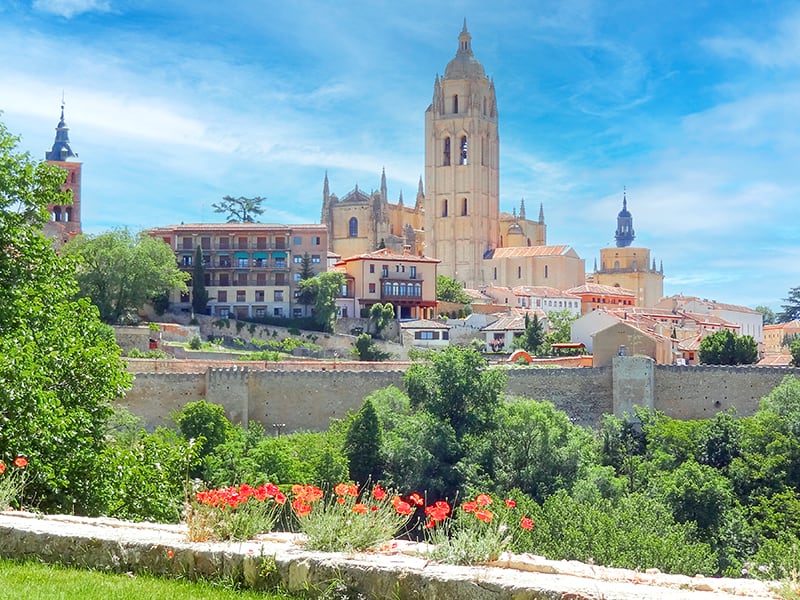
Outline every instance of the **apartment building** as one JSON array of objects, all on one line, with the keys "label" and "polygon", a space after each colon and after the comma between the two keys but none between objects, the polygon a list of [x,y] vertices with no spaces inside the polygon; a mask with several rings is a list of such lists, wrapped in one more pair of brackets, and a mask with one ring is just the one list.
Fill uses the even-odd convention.
[{"label": "apartment building", "polygon": [[[164,240],[174,252],[180,269],[192,274],[197,247],[201,247],[205,276],[205,284],[209,295],[208,314],[220,317],[232,317],[241,319],[271,317],[297,317],[309,315],[310,308],[297,302],[304,254],[309,254],[312,270],[316,274],[327,270],[327,231],[325,226],[313,224],[289,225],[253,223],[216,223],[212,224],[185,224],[162,227],[149,230],[150,235]],[[191,310],[191,281],[189,292],[171,297],[171,303],[187,310]]]}]

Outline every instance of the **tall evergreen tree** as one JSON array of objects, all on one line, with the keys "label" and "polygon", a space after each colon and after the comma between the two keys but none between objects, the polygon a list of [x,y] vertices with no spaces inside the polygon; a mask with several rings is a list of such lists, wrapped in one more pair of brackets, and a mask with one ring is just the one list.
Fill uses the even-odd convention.
[{"label": "tall evergreen tree", "polygon": [[800,319],[800,286],[789,289],[788,297],[783,299],[784,303],[782,306],[783,311],[776,316],[776,321],[780,323],[784,322],[788,322],[796,319]]},{"label": "tall evergreen tree", "polygon": [[382,427],[371,400],[367,397],[360,410],[351,423],[346,435],[345,450],[348,460],[350,476],[352,480],[362,484],[369,480],[376,481],[382,477],[383,462],[381,454],[382,436]]},{"label": "tall evergreen tree", "polygon": [[205,270],[201,246],[197,245],[193,267],[192,282],[192,309],[195,314],[206,314],[209,296],[205,283]]}]

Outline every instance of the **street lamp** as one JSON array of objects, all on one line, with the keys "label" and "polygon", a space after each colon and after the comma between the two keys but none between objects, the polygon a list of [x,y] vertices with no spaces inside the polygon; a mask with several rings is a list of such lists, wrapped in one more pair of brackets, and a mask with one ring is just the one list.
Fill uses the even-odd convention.
[{"label": "street lamp", "polygon": [[286,424],[284,423],[273,423],[272,426],[275,431],[276,438],[280,436],[282,431],[286,426]]}]

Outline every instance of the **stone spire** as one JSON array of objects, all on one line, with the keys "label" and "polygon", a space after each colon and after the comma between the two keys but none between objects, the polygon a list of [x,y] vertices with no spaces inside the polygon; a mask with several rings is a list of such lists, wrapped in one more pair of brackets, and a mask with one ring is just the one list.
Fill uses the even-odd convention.
[{"label": "stone spire", "polygon": [[623,198],[623,209],[618,213],[617,224],[617,229],[615,233],[616,247],[629,247],[635,238],[632,215],[627,209],[626,191],[624,189]]},{"label": "stone spire", "polygon": [[519,212],[519,217],[522,221],[526,219],[526,216],[524,198],[521,198]]},{"label": "stone spire", "polygon": [[423,183],[422,176],[420,176],[418,186],[418,190],[415,203],[415,209],[419,210],[424,207],[424,202],[425,198],[423,190]]},{"label": "stone spire", "polygon": [[401,188],[399,195],[398,204],[399,206],[403,206],[404,202],[403,201],[403,195],[402,190]]},{"label": "stone spire", "polygon": [[388,198],[387,189],[386,177],[385,172],[385,166],[382,170],[380,191],[383,202],[387,202]]},{"label": "stone spire", "polygon": [[544,224],[545,221],[544,216],[543,207],[543,203],[540,203],[540,205],[538,221],[540,224]]}]

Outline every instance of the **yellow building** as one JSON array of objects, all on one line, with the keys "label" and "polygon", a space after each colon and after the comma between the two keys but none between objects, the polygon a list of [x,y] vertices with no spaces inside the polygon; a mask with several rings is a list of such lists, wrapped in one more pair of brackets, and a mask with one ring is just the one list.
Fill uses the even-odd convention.
[{"label": "yellow building", "polygon": [[600,250],[600,268],[595,264],[592,280],[598,284],[632,291],[636,297],[636,306],[645,307],[654,307],[663,298],[663,265],[657,270],[655,260],[651,261],[650,249],[631,246],[635,236],[632,216],[627,207],[626,195],[623,195],[623,209],[617,216],[618,226],[615,234],[616,248],[605,248]]}]

